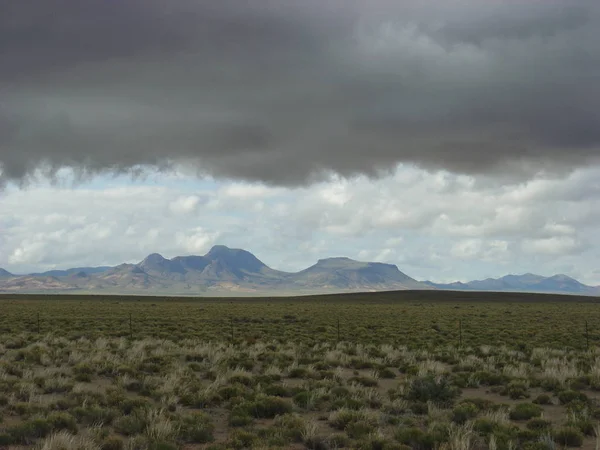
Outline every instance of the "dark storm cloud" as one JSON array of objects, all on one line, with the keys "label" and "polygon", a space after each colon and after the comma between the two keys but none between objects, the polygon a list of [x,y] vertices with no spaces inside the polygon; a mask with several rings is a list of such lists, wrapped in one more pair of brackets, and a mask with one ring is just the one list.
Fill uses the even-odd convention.
[{"label": "dark storm cloud", "polygon": [[282,184],[304,183],[327,172],[377,174],[402,162],[466,173],[528,176],[540,170],[566,170],[595,161],[600,154],[600,8],[595,0],[513,1],[476,1],[308,0],[219,0],[23,0],[2,2],[0,16],[0,181],[21,181],[39,167],[50,171],[70,166],[84,173],[129,171],[147,165],[161,167],[181,163],[202,173]]}]

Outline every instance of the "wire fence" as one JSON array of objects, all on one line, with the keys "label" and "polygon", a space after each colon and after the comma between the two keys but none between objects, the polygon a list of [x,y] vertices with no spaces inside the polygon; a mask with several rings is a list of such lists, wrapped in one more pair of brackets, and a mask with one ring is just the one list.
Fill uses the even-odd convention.
[{"label": "wire fence", "polygon": [[22,333],[42,335],[49,334],[70,338],[124,337],[135,340],[150,337],[177,340],[191,338],[208,340],[245,341],[266,340],[312,342],[353,342],[423,346],[435,346],[448,345],[461,347],[478,345],[541,346],[589,349],[600,345],[600,334],[591,327],[587,320],[574,325],[565,332],[541,328],[539,332],[533,332],[528,328],[511,322],[502,327],[495,323],[493,328],[482,321],[456,319],[444,326],[416,324],[410,327],[396,327],[380,323],[369,323],[337,317],[327,321],[317,320],[307,317],[284,316],[276,320],[260,318],[230,316],[218,318],[144,316],[138,316],[132,313],[107,317],[76,316],[66,317],[38,313],[25,316],[4,317],[0,322],[0,336],[4,339]]}]

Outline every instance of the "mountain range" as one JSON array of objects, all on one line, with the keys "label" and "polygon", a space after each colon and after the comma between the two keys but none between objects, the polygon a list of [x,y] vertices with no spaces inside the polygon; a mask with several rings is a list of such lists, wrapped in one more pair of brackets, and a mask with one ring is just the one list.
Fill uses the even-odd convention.
[{"label": "mountain range", "polygon": [[315,265],[296,273],[283,272],[270,268],[248,251],[219,245],[213,247],[205,256],[183,256],[167,259],[158,254],[151,254],[137,264],[122,264],[115,267],[94,267],[59,270],[18,276],[0,270],[0,292],[56,292],[191,295],[274,295],[418,289],[434,289],[413,279],[401,272],[395,265],[380,263],[360,262],[345,258],[331,258],[319,260]]},{"label": "mountain range", "polygon": [[600,295],[600,286],[588,286],[564,274],[559,274],[547,277],[529,273],[521,275],[507,275],[500,278],[490,278],[483,280],[476,280],[465,283],[457,282],[447,284],[435,283],[428,281],[423,282],[433,288],[445,290],[476,291],[526,292],[551,293],[564,293],[588,295]]},{"label": "mountain range", "polygon": [[361,262],[343,257],[322,259],[312,266],[295,273],[285,272],[270,268],[248,251],[216,245],[204,256],[181,256],[169,259],[155,253],[148,256],[137,264],[123,264],[113,267],[83,267],[22,275],[14,275],[0,268],[0,293],[82,293],[184,295],[293,295],[340,292],[358,292],[404,290],[451,290],[549,292],[600,295],[600,287],[587,286],[565,275],[546,277],[531,274],[506,276],[498,279],[490,279],[461,283],[440,284],[429,281],[418,281],[401,272],[396,265],[374,262]]}]

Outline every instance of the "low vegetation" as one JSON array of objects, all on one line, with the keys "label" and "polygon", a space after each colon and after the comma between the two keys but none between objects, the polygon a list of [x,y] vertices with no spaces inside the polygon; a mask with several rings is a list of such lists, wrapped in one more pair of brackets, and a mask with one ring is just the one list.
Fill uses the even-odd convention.
[{"label": "low vegetation", "polygon": [[[13,298],[0,299],[0,448],[79,449],[354,449],[537,450],[570,447],[597,448],[596,436],[600,431],[600,353],[593,336],[571,335],[569,343],[543,345],[536,336],[519,342],[503,342],[503,336],[489,337],[487,329],[474,327],[475,319],[506,317],[505,329],[516,329],[519,320],[544,313],[560,337],[561,321],[572,324],[586,310],[592,320],[594,303],[450,303],[370,302],[254,300],[186,301],[162,299],[139,299]],[[542,322],[523,321],[524,330],[539,327],[539,333],[551,333]],[[100,319],[102,315],[124,319],[122,324]],[[337,320],[340,316],[345,327],[337,340]],[[414,342],[403,341],[414,331]],[[463,329],[451,328],[461,319]],[[396,335],[401,323],[406,334]],[[239,320],[233,323],[227,313]]]}]

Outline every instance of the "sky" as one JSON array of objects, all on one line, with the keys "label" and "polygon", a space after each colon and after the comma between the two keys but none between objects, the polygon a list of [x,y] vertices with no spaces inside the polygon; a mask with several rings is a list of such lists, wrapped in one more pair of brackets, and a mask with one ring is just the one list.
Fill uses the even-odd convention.
[{"label": "sky", "polygon": [[248,0],[127,0],[22,0],[0,4],[0,266],[15,273],[67,267],[137,262],[153,251],[168,256],[205,253],[214,243],[245,248],[275,269],[299,270],[324,257],[339,256],[393,263],[410,276],[444,282],[530,272],[546,275],[563,272],[591,285],[600,285],[600,45],[600,3],[594,0],[451,0],[442,3],[431,0]]}]

